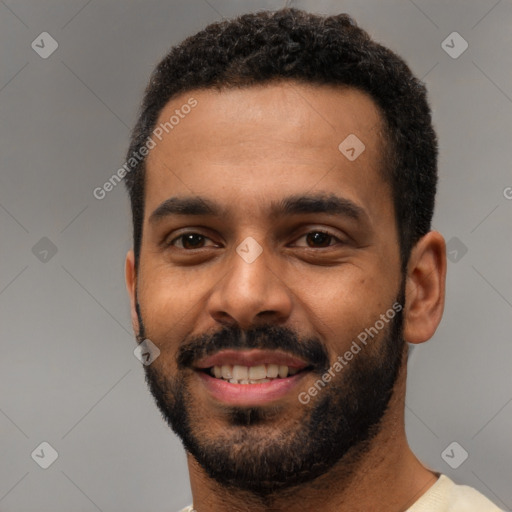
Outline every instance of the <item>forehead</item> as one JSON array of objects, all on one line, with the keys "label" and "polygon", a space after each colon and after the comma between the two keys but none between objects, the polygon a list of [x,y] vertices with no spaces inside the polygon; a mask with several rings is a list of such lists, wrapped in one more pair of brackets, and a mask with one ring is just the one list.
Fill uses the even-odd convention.
[{"label": "forehead", "polygon": [[282,82],[242,88],[194,90],[172,99],[161,112],[157,124],[161,133],[147,159],[145,219],[163,201],[172,195],[197,195],[230,201],[235,190],[241,201],[236,207],[243,208],[242,199],[247,208],[286,194],[297,194],[313,189],[330,192],[337,189],[356,203],[373,203],[374,213],[379,214],[375,199],[384,197],[388,210],[391,197],[388,187],[382,178],[382,119],[379,109],[369,95],[355,89],[301,84],[294,82]]}]

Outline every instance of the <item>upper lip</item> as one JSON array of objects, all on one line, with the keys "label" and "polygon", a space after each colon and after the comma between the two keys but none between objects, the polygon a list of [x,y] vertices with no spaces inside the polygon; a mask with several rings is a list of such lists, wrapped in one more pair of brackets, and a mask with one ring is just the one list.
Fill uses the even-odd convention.
[{"label": "upper lip", "polygon": [[243,350],[225,349],[198,361],[194,366],[198,369],[206,369],[215,366],[229,365],[254,366],[264,364],[269,364],[284,365],[301,370],[307,367],[308,363],[302,359],[279,350],[265,350],[257,349]]}]

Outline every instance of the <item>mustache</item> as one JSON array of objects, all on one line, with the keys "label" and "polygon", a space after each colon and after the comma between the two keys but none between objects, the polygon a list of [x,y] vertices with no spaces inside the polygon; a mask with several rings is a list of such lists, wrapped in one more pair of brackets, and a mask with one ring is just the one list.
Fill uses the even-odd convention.
[{"label": "mustache", "polygon": [[238,326],[230,327],[225,327],[221,330],[212,334],[207,333],[193,338],[180,346],[176,355],[176,362],[179,369],[193,368],[194,363],[202,359],[225,349],[261,349],[274,350],[278,349],[287,352],[292,355],[303,359],[315,369],[321,369],[323,374],[329,367],[329,360],[328,353],[319,339],[313,337],[300,339],[292,330],[284,326],[268,325],[262,325],[243,332]]}]

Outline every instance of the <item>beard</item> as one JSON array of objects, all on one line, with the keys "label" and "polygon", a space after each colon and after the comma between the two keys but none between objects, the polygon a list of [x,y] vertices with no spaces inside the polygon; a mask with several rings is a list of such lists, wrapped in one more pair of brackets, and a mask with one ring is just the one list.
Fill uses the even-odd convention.
[{"label": "beard", "polygon": [[[369,450],[371,440],[380,432],[380,423],[388,407],[402,365],[405,342],[403,338],[403,314],[401,309],[386,325],[374,339],[361,349],[307,404],[297,401],[300,417],[286,422],[286,409],[279,405],[272,405],[248,407],[219,405],[225,427],[212,436],[211,422],[194,400],[189,388],[192,362],[225,348],[242,349],[281,349],[306,360],[311,366],[311,374],[321,378],[330,368],[329,358],[322,342],[316,338],[301,338],[288,328],[274,325],[264,325],[242,332],[236,327],[226,327],[214,334],[193,338],[181,345],[176,356],[178,371],[176,375],[170,375],[162,371],[155,363],[144,367],[146,382],[164,419],[181,440],[185,448],[212,479],[225,488],[244,490],[261,497],[267,497],[313,480],[326,473],[345,458],[347,464],[346,471],[350,474],[348,460],[353,464]],[[405,282],[403,282],[396,301],[403,306],[405,295]]]}]

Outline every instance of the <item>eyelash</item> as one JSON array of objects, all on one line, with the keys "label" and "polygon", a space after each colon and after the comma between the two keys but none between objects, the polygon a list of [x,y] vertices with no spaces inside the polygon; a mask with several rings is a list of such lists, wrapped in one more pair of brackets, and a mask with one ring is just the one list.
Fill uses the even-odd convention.
[{"label": "eyelash", "polygon": [[[208,237],[200,233],[192,231],[183,233],[169,242],[165,242],[165,247],[170,247],[174,246],[174,242],[181,239],[186,236],[191,235],[198,235],[206,239],[212,240]],[[339,243],[343,243],[339,238],[330,232],[325,230],[318,229],[314,229],[303,234],[297,240],[301,239],[309,234],[316,233],[321,233],[328,236],[333,239],[337,240]],[[178,249],[190,252],[194,251],[194,249],[186,249],[183,247],[178,247]],[[337,244],[329,245],[325,247],[318,247],[317,249],[326,249],[332,247]],[[314,247],[304,247],[310,249],[315,249]],[[197,250],[204,249],[206,247],[201,247]]]}]

